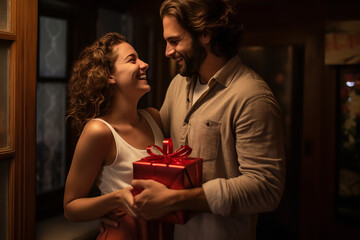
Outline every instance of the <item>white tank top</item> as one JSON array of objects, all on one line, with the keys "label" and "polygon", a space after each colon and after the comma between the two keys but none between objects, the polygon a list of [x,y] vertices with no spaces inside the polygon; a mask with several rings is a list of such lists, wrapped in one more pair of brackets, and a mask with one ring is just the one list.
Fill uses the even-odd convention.
[{"label": "white tank top", "polygon": [[[100,190],[102,194],[107,194],[120,189],[130,186],[131,181],[133,178],[133,162],[139,160],[144,157],[148,156],[147,150],[141,150],[133,147],[126,142],[115,130],[111,125],[102,119],[97,118],[92,120],[98,120],[104,122],[108,126],[112,133],[115,141],[117,151],[115,161],[111,165],[103,166],[97,179],[96,183]],[[159,127],[149,113],[146,110],[140,109],[138,111],[147,121],[151,127],[156,145],[162,147],[162,142],[164,138],[163,134]]]}]

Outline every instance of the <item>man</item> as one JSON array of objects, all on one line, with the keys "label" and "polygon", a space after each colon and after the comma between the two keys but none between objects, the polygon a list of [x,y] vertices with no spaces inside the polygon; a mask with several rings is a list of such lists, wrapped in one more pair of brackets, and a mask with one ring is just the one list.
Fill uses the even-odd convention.
[{"label": "man", "polygon": [[254,72],[242,64],[237,53],[237,46],[240,41],[242,27],[237,21],[238,13],[230,1],[222,0],[165,0],[161,7],[160,13],[163,23],[163,35],[166,41],[166,56],[175,60],[179,67],[179,74],[173,80],[168,89],[164,103],[160,111],[165,133],[173,139],[175,149],[182,145],[186,144],[193,148],[192,156],[203,158],[203,186],[198,188],[182,190],[170,190],[163,185],[151,180],[133,180],[132,185],[136,187],[143,187],[145,190],[134,198],[138,213],[145,219],[155,219],[164,215],[171,211],[183,209],[200,211],[184,225],[175,225],[174,239],[255,239],[256,213],[270,211],[276,208],[282,195],[284,182],[284,155],[281,111],[266,83]]}]

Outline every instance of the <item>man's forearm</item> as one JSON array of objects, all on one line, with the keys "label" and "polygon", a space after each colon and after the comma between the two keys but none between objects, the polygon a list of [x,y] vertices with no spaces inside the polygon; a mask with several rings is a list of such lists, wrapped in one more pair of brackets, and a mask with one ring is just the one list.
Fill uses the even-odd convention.
[{"label": "man's forearm", "polygon": [[188,210],[211,212],[210,211],[209,205],[207,201],[206,196],[202,187],[198,187],[198,188],[179,190],[174,190],[174,192],[175,200],[173,206],[174,210]]}]

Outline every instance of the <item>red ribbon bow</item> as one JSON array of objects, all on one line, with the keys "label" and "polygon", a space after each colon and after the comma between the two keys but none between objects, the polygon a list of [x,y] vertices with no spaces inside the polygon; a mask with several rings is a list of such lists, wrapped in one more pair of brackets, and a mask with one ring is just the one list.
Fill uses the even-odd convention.
[{"label": "red ribbon bow", "polygon": [[[172,163],[178,164],[180,163],[191,154],[192,150],[188,145],[184,145],[182,146],[177,150],[173,153],[173,143],[171,138],[167,138],[163,140],[163,149],[156,145],[152,145],[147,147],[147,151],[150,156],[145,158],[151,162],[159,162],[167,164]],[[156,154],[151,151],[153,147],[160,151],[161,155]]]}]

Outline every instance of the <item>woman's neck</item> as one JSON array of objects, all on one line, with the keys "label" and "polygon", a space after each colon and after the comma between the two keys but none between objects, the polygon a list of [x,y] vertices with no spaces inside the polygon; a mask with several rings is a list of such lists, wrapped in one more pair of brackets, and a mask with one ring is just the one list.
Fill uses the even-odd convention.
[{"label": "woman's neck", "polygon": [[141,119],[137,111],[138,99],[137,100],[126,98],[120,95],[116,95],[118,96],[114,96],[113,103],[110,110],[108,112],[104,117],[105,118],[110,122],[114,124],[123,124],[136,125]]}]

